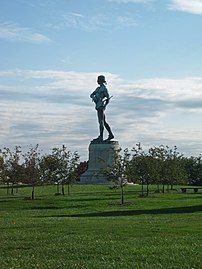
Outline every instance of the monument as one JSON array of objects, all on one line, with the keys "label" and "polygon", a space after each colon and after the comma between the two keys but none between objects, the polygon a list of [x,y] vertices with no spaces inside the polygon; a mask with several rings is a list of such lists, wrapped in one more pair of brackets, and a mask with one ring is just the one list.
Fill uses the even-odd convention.
[{"label": "monument", "polygon": [[[89,162],[87,171],[81,175],[80,180],[81,183],[91,184],[99,184],[108,183],[107,176],[105,172],[106,168],[112,166],[114,162],[115,154],[119,151],[119,146],[118,141],[112,141],[114,136],[109,125],[106,120],[105,110],[110,100],[109,94],[107,89],[105,85],[106,83],[105,77],[103,75],[99,75],[97,81],[99,85],[94,92],[91,93],[90,97],[95,104],[95,108],[97,112],[99,127],[99,136],[91,141],[89,148]],[[103,139],[104,129],[106,129],[108,133],[108,138],[105,140]]]}]

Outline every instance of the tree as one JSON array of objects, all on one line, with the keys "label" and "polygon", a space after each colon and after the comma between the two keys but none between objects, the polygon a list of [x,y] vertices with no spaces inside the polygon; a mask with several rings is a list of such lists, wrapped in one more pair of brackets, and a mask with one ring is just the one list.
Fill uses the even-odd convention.
[{"label": "tree", "polygon": [[132,181],[140,181],[142,185],[142,195],[144,195],[144,183],[147,187],[147,196],[149,192],[149,184],[157,184],[158,192],[161,192],[159,187],[161,183],[163,187],[162,191],[165,192],[165,184],[170,185],[172,190],[174,184],[178,184],[186,181],[186,172],[184,166],[183,155],[179,154],[176,146],[170,149],[168,146],[151,147],[148,152],[144,152],[141,147],[139,142],[132,150],[133,154],[130,164],[131,177],[133,178]]},{"label": "tree", "polygon": [[34,147],[31,146],[28,151],[24,154],[23,153],[24,161],[23,165],[24,169],[24,183],[30,184],[32,187],[32,191],[31,198],[34,199],[35,197],[35,187],[39,181],[40,178],[39,167],[40,158],[39,157],[40,154],[38,150],[39,146],[38,144]]},{"label": "tree", "polygon": [[3,181],[7,184],[7,193],[9,193],[9,184],[11,184],[11,194],[14,195],[14,185],[20,183],[18,182],[22,181],[23,175],[23,167],[21,163],[20,164],[21,154],[21,148],[20,146],[16,146],[13,152],[8,148],[5,147],[4,149],[0,151],[1,155],[1,158],[3,158],[2,169],[1,176],[3,177]]},{"label": "tree", "polygon": [[153,159],[149,156],[143,151],[140,143],[138,143],[135,148],[134,146],[132,150],[133,153],[132,158],[130,162],[130,168],[132,180],[134,182],[141,182],[141,195],[144,196],[144,184],[146,184],[147,188],[146,194],[148,195],[149,191],[149,186],[151,174],[151,159]]},{"label": "tree", "polygon": [[200,155],[197,157],[193,157],[193,156],[189,158],[184,158],[185,170],[186,170],[189,184],[194,185],[202,185],[202,156]]},{"label": "tree", "polygon": [[68,186],[68,196],[70,193],[70,185],[76,181],[77,177],[77,170],[79,159],[80,158],[77,152],[73,152],[72,154],[71,152],[71,158],[70,156],[69,163],[67,165],[66,177],[64,181]]},{"label": "tree", "polygon": [[3,183],[4,181],[5,176],[4,175],[5,171],[4,166],[4,160],[3,156],[0,155],[0,183]]},{"label": "tree", "polygon": [[82,161],[84,162],[80,162],[77,166],[76,171],[76,181],[79,181],[80,180],[80,176],[85,172],[87,171],[88,167],[88,161]]},{"label": "tree", "polygon": [[164,149],[165,155],[164,164],[163,162],[164,168],[164,179],[168,186],[168,191],[169,189],[169,185],[171,186],[171,190],[173,189],[173,185],[175,184],[186,183],[187,176],[185,168],[183,159],[183,155],[181,154],[177,151],[177,147],[175,145],[173,148],[169,148],[167,145]]},{"label": "tree", "polygon": [[151,149],[149,151],[153,158],[157,160],[158,164],[156,172],[156,176],[155,183],[156,183],[158,188],[158,192],[160,192],[159,185],[160,184],[162,184],[162,191],[164,194],[165,190],[165,185],[167,182],[167,175],[168,169],[166,160],[167,156],[167,146],[165,147],[162,145],[158,147],[149,148]]},{"label": "tree", "polygon": [[[55,183],[56,175],[56,171],[59,165],[59,160],[54,156],[50,154],[46,155],[44,155],[40,160],[39,164],[40,180],[43,183]],[[58,192],[59,194],[59,190],[58,188]],[[59,186],[58,183],[57,186]]]},{"label": "tree", "polygon": [[52,151],[51,157],[49,157],[49,167],[48,169],[51,179],[57,184],[58,188],[61,183],[62,191],[63,196],[65,193],[64,189],[64,185],[67,184],[68,186],[68,194],[70,194],[70,185],[76,180],[77,172],[76,174],[76,169],[78,165],[79,157],[78,153],[76,152],[71,153],[71,151],[67,150],[66,146],[64,145],[63,144],[62,148],[53,148]]},{"label": "tree", "polygon": [[123,206],[124,202],[124,187],[126,184],[129,177],[130,172],[129,171],[129,164],[131,155],[129,152],[128,148],[126,148],[123,152],[123,154],[121,154],[121,149],[117,152],[114,155],[114,162],[112,166],[108,166],[105,172],[105,173],[107,176],[109,181],[113,182],[116,185],[114,186],[119,186],[121,189],[121,203]]},{"label": "tree", "polygon": [[161,145],[162,146],[151,148],[149,151],[150,155],[157,160],[156,171],[156,178],[157,182],[163,185],[163,194],[165,191],[165,184],[169,185],[168,186],[168,190],[169,190],[169,186],[170,184],[172,190],[174,184],[178,184],[186,182],[186,173],[184,165],[183,157],[184,156],[177,151],[177,147],[175,145],[173,148],[169,148],[169,146],[165,146]]},{"label": "tree", "polygon": [[157,186],[157,192],[160,192],[161,175],[163,163],[161,158],[158,158],[158,155],[156,155],[156,150],[158,153],[158,148],[156,147],[151,147],[148,152],[150,157],[151,157],[151,183],[156,184]]}]

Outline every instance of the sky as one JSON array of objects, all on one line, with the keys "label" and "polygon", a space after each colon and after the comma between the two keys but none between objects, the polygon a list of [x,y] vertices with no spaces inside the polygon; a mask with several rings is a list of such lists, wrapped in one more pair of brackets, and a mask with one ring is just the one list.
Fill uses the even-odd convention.
[{"label": "sky", "polygon": [[54,147],[60,146],[64,144],[72,151],[78,151],[84,161],[88,158],[88,148],[90,141],[98,136],[98,126],[96,112],[89,96],[92,91],[97,87],[97,75],[105,75],[109,94],[113,96],[106,110],[106,118],[122,148],[132,148],[140,141],[144,150],[159,145],[177,146],[179,151],[186,156],[197,156],[202,153],[202,0],[18,0],[12,1],[0,0],[0,148],[18,145],[24,147],[39,144],[45,153]]}]

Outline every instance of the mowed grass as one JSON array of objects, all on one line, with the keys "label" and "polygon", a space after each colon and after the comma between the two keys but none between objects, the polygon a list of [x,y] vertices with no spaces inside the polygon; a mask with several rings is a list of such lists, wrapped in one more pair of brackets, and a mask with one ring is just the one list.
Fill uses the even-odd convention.
[{"label": "mowed grass", "polygon": [[60,196],[54,196],[56,190],[55,186],[36,187],[36,199],[32,201],[24,198],[30,196],[31,188],[21,188],[14,197],[6,195],[6,189],[0,189],[0,269],[17,268],[23,269],[38,268],[43,269],[68,268],[135,268],[139,269],[176,268],[202,268],[201,257],[202,250],[201,245],[201,225],[202,221],[201,206],[202,193],[191,193],[183,194],[178,191],[164,194],[152,193],[146,198],[138,197],[140,186],[126,186],[125,191],[126,205],[120,205],[120,190],[110,190],[107,186],[75,185],[70,188],[70,195]]}]

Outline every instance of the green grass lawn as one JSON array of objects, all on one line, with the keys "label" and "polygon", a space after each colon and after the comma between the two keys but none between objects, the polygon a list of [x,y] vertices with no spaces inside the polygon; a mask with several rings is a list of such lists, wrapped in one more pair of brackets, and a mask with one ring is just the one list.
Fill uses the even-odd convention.
[{"label": "green grass lawn", "polygon": [[70,195],[60,196],[54,196],[56,190],[55,186],[36,187],[36,199],[32,201],[24,198],[30,196],[31,188],[22,188],[13,196],[6,195],[6,189],[0,189],[0,269],[18,268],[22,269],[39,268],[68,268],[135,268],[139,269],[178,268],[183,269],[202,268],[201,257],[202,250],[201,245],[201,225],[202,221],[201,206],[202,193],[185,193],[177,192],[161,194],[153,193],[148,197],[142,198],[138,196],[139,186],[126,186],[125,191],[126,205],[120,205],[120,190],[111,190],[105,186],[95,186],[75,185],[70,188]]}]

